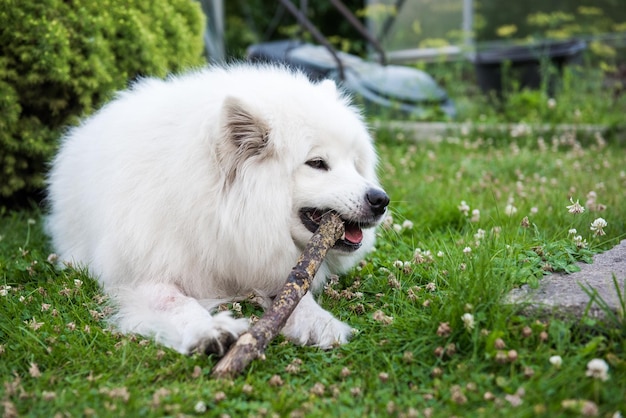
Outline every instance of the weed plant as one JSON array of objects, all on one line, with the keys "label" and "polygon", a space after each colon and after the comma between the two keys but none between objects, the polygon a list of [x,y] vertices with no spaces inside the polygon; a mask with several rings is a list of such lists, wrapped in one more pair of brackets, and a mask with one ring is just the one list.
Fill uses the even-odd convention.
[{"label": "weed plant", "polygon": [[[350,274],[332,279],[320,297],[322,305],[358,330],[349,344],[328,351],[296,346],[280,337],[269,346],[265,361],[254,361],[243,375],[230,381],[215,381],[208,376],[217,359],[200,355],[183,356],[141,337],[118,335],[105,321],[111,310],[95,281],[79,269],[58,266],[42,230],[42,213],[37,210],[4,214],[0,227],[0,400],[4,416],[134,416],[308,416],[391,416],[406,417],[495,416],[522,417],[589,416],[618,417],[626,412],[626,344],[623,317],[615,314],[607,325],[589,317],[580,320],[521,315],[519,307],[504,303],[508,290],[524,284],[536,286],[546,274],[577,271],[576,261],[589,262],[594,253],[610,248],[626,236],[626,156],[622,145],[598,136],[584,144],[572,134],[543,138],[531,133],[504,133],[495,139],[468,135],[437,142],[417,142],[402,132],[378,132],[381,180],[392,198],[389,216],[380,230],[376,250]],[[246,315],[261,315],[260,309],[244,302],[226,307]]]},{"label": "weed plant", "polygon": [[[419,66],[435,78],[454,101],[457,109],[457,121],[487,124],[492,123],[521,123],[542,125],[559,124],[573,124],[602,125],[610,127],[623,127],[626,108],[626,94],[623,94],[625,80],[619,78],[619,74],[605,71],[590,63],[583,65],[567,65],[560,72],[552,66],[545,66],[543,75],[544,83],[537,89],[522,88],[514,74],[505,61],[503,72],[503,89],[501,94],[486,95],[477,87],[475,68],[467,61],[452,62],[436,63]],[[548,86],[547,79],[552,79],[553,84]]]}]

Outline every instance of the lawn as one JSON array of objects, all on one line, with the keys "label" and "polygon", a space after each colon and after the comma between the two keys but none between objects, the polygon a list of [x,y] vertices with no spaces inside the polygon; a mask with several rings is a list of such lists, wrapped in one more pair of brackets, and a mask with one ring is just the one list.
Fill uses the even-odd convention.
[{"label": "lawn", "polygon": [[[96,283],[81,271],[53,267],[54,256],[41,229],[42,213],[38,210],[5,213],[0,228],[0,396],[5,416],[329,416],[614,416],[626,413],[626,326],[623,319],[611,322],[521,316],[518,308],[502,303],[507,291],[526,282],[532,285],[554,271],[576,271],[575,261],[590,261],[592,254],[609,248],[626,237],[626,154],[620,141],[597,136],[578,137],[573,133],[541,134],[517,128],[491,137],[488,133],[462,132],[448,135],[443,141],[414,141],[407,133],[382,131],[377,133],[382,182],[392,198],[390,215],[380,231],[376,250],[354,271],[331,282],[321,297],[321,304],[358,330],[350,344],[328,351],[293,345],[280,337],[269,346],[266,361],[254,361],[243,375],[230,381],[213,380],[208,376],[217,359],[199,355],[185,357],[143,338],[116,334],[105,322],[110,308]],[[254,305],[242,303],[243,315],[262,314]],[[607,221],[603,229],[590,229],[598,217]],[[576,213],[576,201],[585,208],[583,213]]]}]

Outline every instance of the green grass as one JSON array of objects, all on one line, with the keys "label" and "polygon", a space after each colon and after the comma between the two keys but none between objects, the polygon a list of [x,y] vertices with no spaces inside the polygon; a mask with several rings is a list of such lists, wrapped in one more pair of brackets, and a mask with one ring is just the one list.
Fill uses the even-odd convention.
[{"label": "green grass", "polygon": [[[0,400],[6,416],[245,416],[527,416],[580,416],[580,402],[573,406],[569,400],[592,401],[601,417],[626,412],[626,327],[623,322],[609,325],[587,318],[581,321],[521,316],[518,309],[501,303],[508,290],[523,283],[534,285],[549,271],[575,271],[576,260],[589,261],[593,253],[605,250],[626,237],[626,155],[622,143],[588,141],[582,144],[568,135],[539,144],[536,136],[486,138],[470,137],[453,138],[440,143],[414,142],[401,133],[379,132],[382,182],[392,198],[390,222],[381,230],[375,253],[321,296],[322,305],[360,331],[349,344],[329,351],[297,346],[278,338],[268,348],[266,361],[254,361],[243,375],[231,381],[217,381],[208,377],[216,359],[198,355],[186,357],[142,338],[115,334],[105,322],[107,303],[96,283],[80,271],[55,269],[47,259],[51,250],[41,230],[41,212],[25,211],[5,214],[0,225],[0,338]],[[609,380],[605,382],[586,376],[586,364],[597,357],[609,364]],[[606,220],[605,236],[595,236],[589,226],[599,216]],[[570,196],[587,208],[583,214],[569,214]],[[586,199],[591,190],[605,210],[596,213]],[[574,227],[587,246],[579,249],[568,231]],[[462,314],[473,314],[475,328],[465,329]],[[561,355],[562,365],[557,369],[548,359]],[[471,208],[466,217],[459,208],[463,200]],[[194,408],[202,401],[207,409],[202,415]],[[474,208],[481,212],[477,222],[471,220]],[[253,307],[244,305],[244,312],[260,313]],[[517,210],[507,215],[507,203]],[[414,257],[418,247],[423,256]]]}]

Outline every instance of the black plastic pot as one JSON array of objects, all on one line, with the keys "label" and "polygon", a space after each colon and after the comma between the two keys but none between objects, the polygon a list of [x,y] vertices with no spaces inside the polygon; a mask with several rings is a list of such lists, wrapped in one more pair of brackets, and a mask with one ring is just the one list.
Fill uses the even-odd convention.
[{"label": "black plastic pot", "polygon": [[[569,40],[571,41],[549,42],[523,46],[493,47],[478,51],[473,60],[475,67],[479,86],[484,93],[502,95],[503,85],[503,77],[516,80],[521,88],[528,88],[535,89],[541,87],[542,83],[546,81],[549,94],[554,93],[555,85],[562,72],[563,67],[568,64],[582,62],[582,54],[586,47],[586,42],[579,40]],[[550,66],[558,71],[550,72]]]}]

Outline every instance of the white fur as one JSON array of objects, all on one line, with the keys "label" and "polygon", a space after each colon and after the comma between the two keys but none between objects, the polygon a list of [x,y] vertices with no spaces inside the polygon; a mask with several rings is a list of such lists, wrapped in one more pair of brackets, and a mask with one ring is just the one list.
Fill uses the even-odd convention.
[{"label": "white fur", "polygon": [[[140,81],[65,136],[48,178],[50,211],[46,225],[60,259],[86,266],[120,306],[114,321],[121,331],[145,334],[183,353],[206,350],[207,346],[218,352],[248,327],[247,319],[234,319],[227,313],[209,314],[218,302],[244,299],[253,293],[268,298],[277,294],[311,234],[298,218],[302,207],[330,208],[345,216],[361,219],[368,212],[366,191],[379,188],[375,172],[376,157],[371,138],[359,115],[330,81],[312,85],[304,76],[281,68],[240,66],[212,68],[164,80],[148,79]],[[348,340],[351,329],[324,310],[308,294],[299,305],[282,332],[294,341],[326,348]],[[329,273],[342,273],[356,263],[374,246],[374,228],[364,229],[363,246],[352,254],[332,249],[315,279],[314,288],[319,291]],[[310,167],[306,162],[314,158],[323,158],[331,168],[326,171]]]}]

